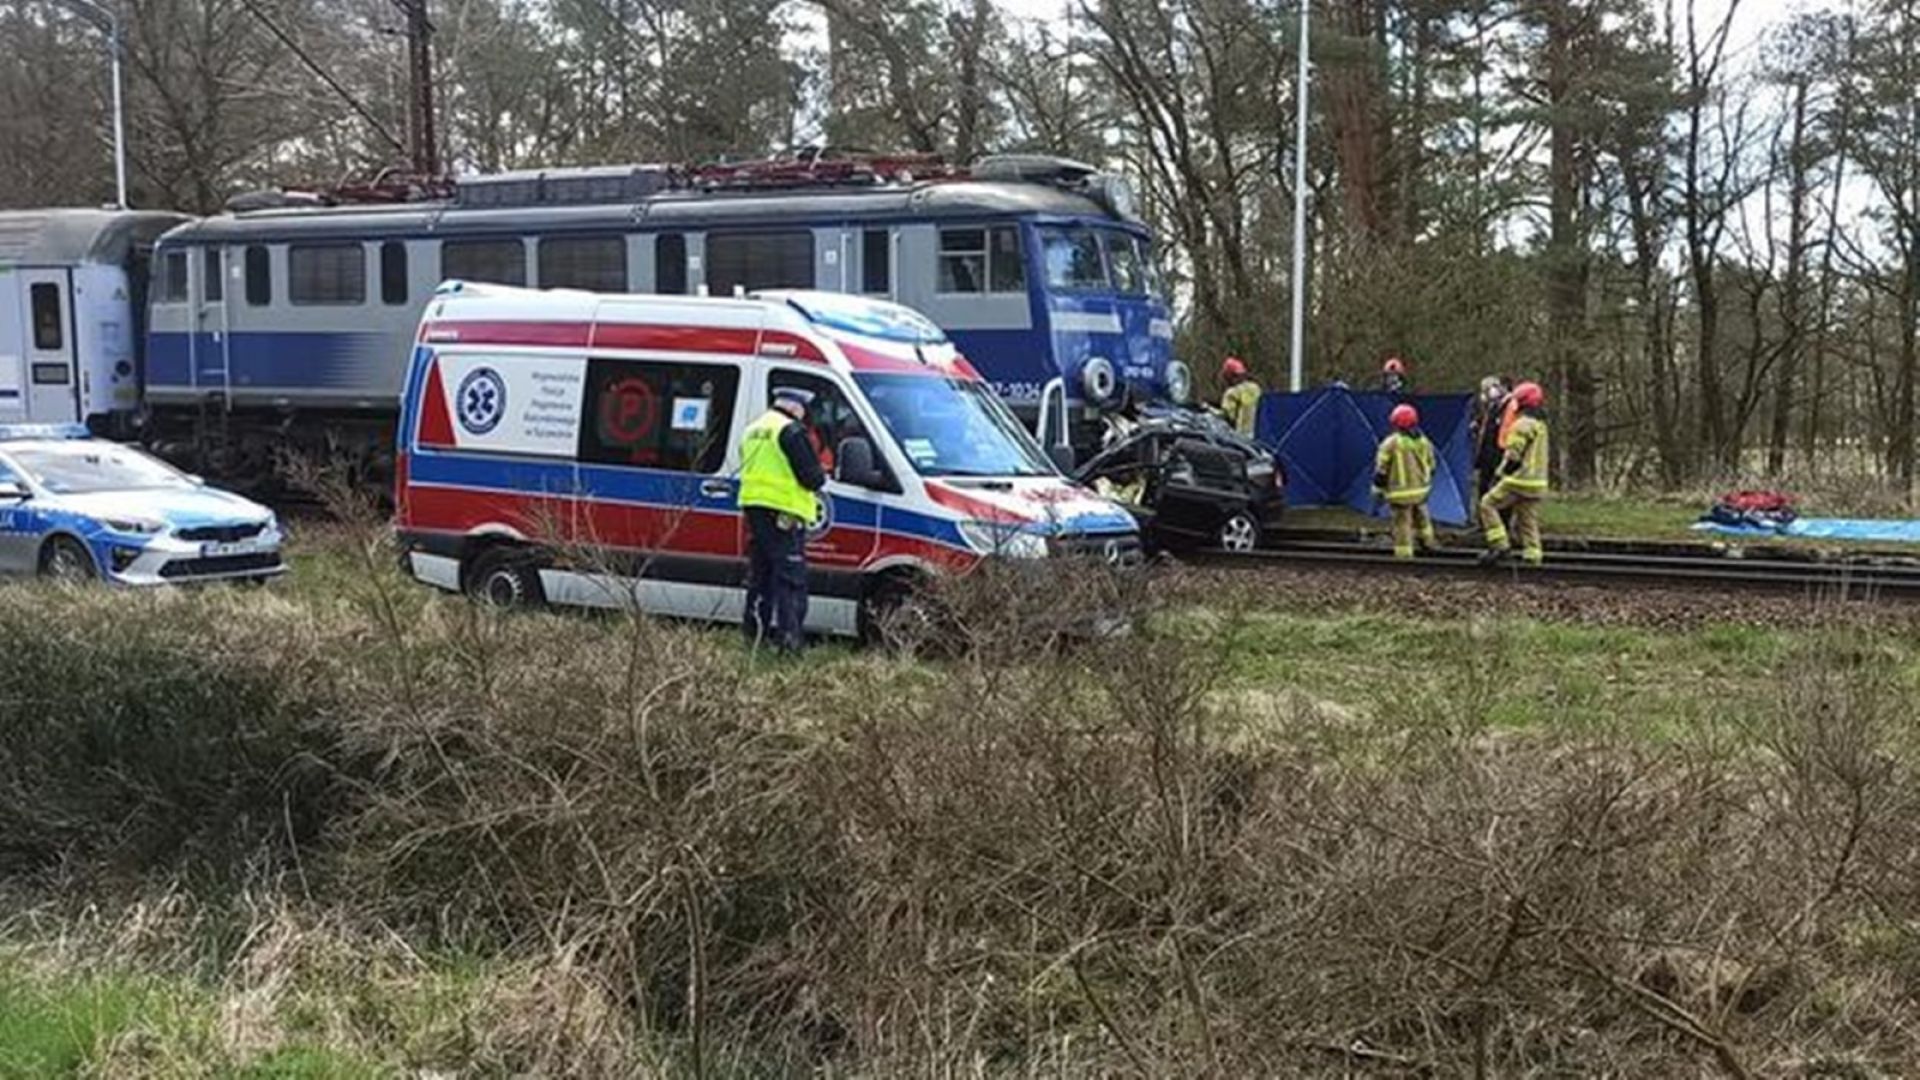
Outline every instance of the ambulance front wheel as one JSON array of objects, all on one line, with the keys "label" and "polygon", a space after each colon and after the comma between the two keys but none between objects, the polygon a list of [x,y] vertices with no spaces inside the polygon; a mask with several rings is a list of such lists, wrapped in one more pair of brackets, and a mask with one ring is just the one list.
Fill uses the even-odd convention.
[{"label": "ambulance front wheel", "polygon": [[474,560],[467,576],[467,592],[472,598],[488,606],[501,609],[529,608],[543,604],[544,598],[535,561],[526,551],[509,547],[494,547],[484,551]]},{"label": "ambulance front wheel", "polygon": [[894,651],[910,653],[920,651],[940,640],[942,629],[937,597],[931,596],[930,583],[923,575],[912,573],[890,573],[874,584],[860,604],[859,637],[866,644]]}]

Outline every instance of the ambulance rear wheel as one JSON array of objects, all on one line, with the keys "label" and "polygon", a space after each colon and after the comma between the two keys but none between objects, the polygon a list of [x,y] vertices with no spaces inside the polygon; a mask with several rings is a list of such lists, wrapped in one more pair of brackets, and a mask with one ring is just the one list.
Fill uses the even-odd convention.
[{"label": "ambulance rear wheel", "polygon": [[536,564],[527,553],[511,548],[491,548],[475,559],[467,577],[467,592],[475,600],[487,606],[502,609],[521,609],[542,605],[544,600]]},{"label": "ambulance rear wheel", "polygon": [[60,536],[48,540],[40,555],[39,568],[41,575],[53,580],[74,583],[89,581],[98,575],[91,554],[79,542],[69,537]]}]

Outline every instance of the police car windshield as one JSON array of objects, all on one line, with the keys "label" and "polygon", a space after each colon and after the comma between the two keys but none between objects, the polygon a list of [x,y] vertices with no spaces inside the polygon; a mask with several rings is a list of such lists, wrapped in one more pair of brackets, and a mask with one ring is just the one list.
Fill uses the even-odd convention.
[{"label": "police car windshield", "polygon": [[865,374],[856,378],[887,429],[918,472],[926,476],[970,477],[1019,477],[1053,475],[1056,471],[1028,432],[984,383],[973,380],[906,374]]},{"label": "police car windshield", "polygon": [[36,484],[54,494],[81,494],[114,491],[187,488],[193,485],[183,475],[158,461],[130,448],[106,442],[78,441],[70,444],[15,447],[8,449],[12,459]]}]

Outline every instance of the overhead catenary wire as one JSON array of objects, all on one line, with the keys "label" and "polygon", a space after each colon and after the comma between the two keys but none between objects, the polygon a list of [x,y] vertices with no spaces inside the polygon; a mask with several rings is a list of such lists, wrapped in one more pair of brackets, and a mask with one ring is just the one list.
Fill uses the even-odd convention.
[{"label": "overhead catenary wire", "polygon": [[410,148],[406,142],[395,135],[382,121],[316,60],[282,27],[253,0],[241,0],[242,5],[278,40],[289,49],[302,64],[336,94],[379,135],[397,151],[408,154]]}]

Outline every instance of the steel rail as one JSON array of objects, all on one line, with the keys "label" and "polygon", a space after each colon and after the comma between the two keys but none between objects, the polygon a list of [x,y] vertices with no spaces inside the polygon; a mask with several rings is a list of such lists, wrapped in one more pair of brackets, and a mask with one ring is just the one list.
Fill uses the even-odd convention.
[{"label": "steel rail", "polygon": [[1828,598],[1876,599],[1883,598],[1920,599],[1920,566],[1876,561],[1829,560],[1725,555],[1550,549],[1543,565],[1527,565],[1516,558],[1491,566],[1482,565],[1478,548],[1446,548],[1408,560],[1394,559],[1390,550],[1377,544],[1320,540],[1282,540],[1254,552],[1203,551],[1188,557],[1196,565],[1252,570],[1287,565],[1307,567],[1355,568],[1416,575],[1466,577],[1502,582],[1539,583],[1627,584],[1802,593]]}]

